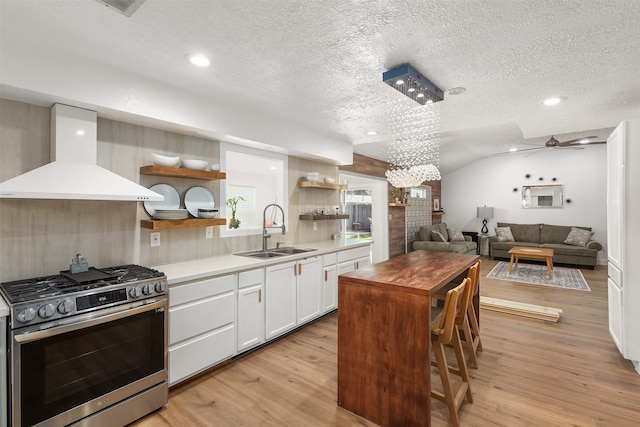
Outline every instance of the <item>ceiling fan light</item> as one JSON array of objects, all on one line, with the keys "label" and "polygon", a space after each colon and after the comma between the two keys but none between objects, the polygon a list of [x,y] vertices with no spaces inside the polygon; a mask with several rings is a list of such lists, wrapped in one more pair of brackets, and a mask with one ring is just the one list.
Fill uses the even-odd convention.
[{"label": "ceiling fan light", "polygon": [[577,142],[580,144],[586,144],[590,142],[590,139],[583,139]]},{"label": "ceiling fan light", "polygon": [[549,98],[543,101],[543,104],[547,106],[551,106],[556,105],[561,102],[561,98],[557,97],[551,97],[553,98]]}]

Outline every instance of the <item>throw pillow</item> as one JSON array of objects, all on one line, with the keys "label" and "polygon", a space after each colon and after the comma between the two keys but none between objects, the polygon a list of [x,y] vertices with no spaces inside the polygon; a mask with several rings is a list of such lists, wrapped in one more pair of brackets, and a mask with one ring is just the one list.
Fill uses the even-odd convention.
[{"label": "throw pillow", "polygon": [[443,234],[437,231],[432,230],[431,233],[431,237],[432,241],[441,242],[446,242],[446,238],[443,235]]},{"label": "throw pillow", "polygon": [[495,230],[498,241],[505,242],[511,242],[515,241],[511,231],[511,229],[508,225],[507,227],[496,227]]},{"label": "throw pillow", "polygon": [[590,231],[585,230],[573,227],[572,228],[564,242],[566,244],[570,245],[586,247],[587,244],[591,239],[594,233]]},{"label": "throw pillow", "polygon": [[465,241],[464,236],[461,231],[456,229],[448,228],[447,230],[449,235],[450,241],[453,242],[463,242]]}]

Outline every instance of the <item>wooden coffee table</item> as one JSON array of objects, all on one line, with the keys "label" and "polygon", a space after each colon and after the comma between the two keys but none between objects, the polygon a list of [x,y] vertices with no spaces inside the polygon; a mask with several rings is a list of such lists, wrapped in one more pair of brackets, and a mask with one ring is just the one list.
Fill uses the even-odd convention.
[{"label": "wooden coffee table", "polygon": [[546,260],[548,271],[548,276],[550,280],[552,277],[552,273],[553,269],[552,258],[554,253],[554,249],[546,248],[542,248],[524,247],[516,246],[507,251],[511,255],[510,259],[509,274],[511,274],[515,258],[515,264],[517,267],[519,257],[525,257],[529,258],[542,259]]}]

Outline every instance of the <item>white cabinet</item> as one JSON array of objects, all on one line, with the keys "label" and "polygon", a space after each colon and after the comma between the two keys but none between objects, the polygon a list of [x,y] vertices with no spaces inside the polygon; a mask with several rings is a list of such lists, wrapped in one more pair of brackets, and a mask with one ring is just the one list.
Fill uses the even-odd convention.
[{"label": "white cabinet", "polygon": [[323,255],[323,272],[322,276],[323,298],[323,312],[325,313],[330,311],[336,309],[338,304],[337,293],[337,254],[335,253]]},{"label": "white cabinet", "polygon": [[236,309],[235,300],[235,275],[228,275],[169,288],[169,386],[174,384],[231,357],[235,352],[236,333],[235,328]]},{"label": "white cabinet", "polygon": [[371,265],[371,261],[370,246],[363,247],[355,248],[338,252],[338,276],[367,266]]},{"label": "white cabinet", "polygon": [[609,331],[623,356],[631,361],[640,373],[640,279],[640,265],[637,261],[640,257],[640,248],[636,240],[640,233],[640,199],[637,192],[640,175],[640,119],[623,121],[612,133],[607,140],[607,231]]},{"label": "white cabinet", "polygon": [[264,300],[263,296],[264,280],[264,269],[258,269],[249,271],[238,273],[238,306],[237,329],[237,350],[240,352],[256,346],[264,342],[265,337],[264,318]]},{"label": "white cabinet", "polygon": [[322,270],[319,256],[297,261],[296,280],[296,299],[297,325],[300,325],[320,316],[323,312],[322,301]]},{"label": "white cabinet", "polygon": [[265,268],[265,319],[266,339],[272,338],[292,329],[296,326],[296,299],[295,286],[296,282],[295,277],[297,265],[294,261]]},{"label": "white cabinet", "polygon": [[322,284],[321,279],[322,271],[319,257],[312,257],[301,260],[265,268],[265,318],[266,340],[271,339],[315,318],[322,314]]}]

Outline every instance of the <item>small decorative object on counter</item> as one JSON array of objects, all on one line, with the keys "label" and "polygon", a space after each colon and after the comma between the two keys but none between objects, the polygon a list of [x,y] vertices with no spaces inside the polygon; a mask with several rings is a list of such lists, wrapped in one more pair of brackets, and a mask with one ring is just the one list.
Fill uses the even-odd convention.
[{"label": "small decorative object on counter", "polygon": [[71,273],[74,274],[82,272],[86,272],[89,270],[89,266],[87,261],[85,257],[78,253],[75,258],[74,257],[71,261],[70,268]]},{"label": "small decorative object on counter", "polygon": [[236,229],[240,227],[240,221],[236,217],[237,206],[240,201],[246,201],[242,196],[237,196],[233,198],[227,199],[226,206],[231,209],[231,218],[229,222],[229,228]]}]

